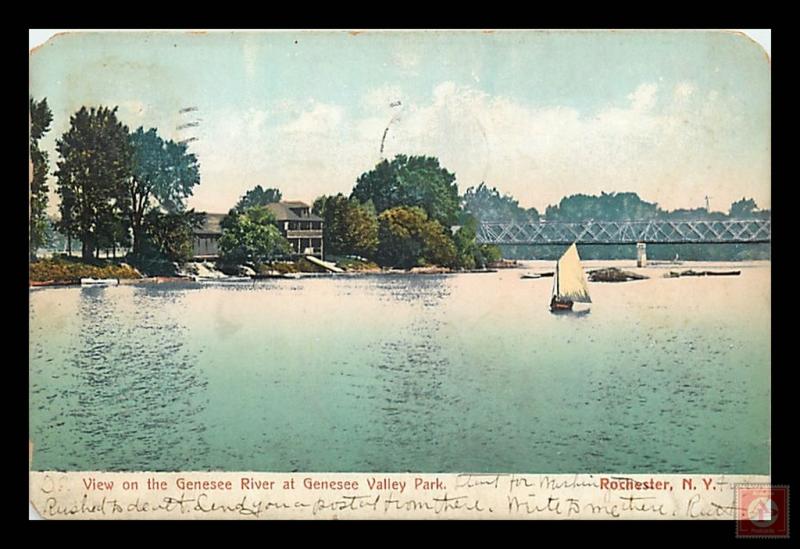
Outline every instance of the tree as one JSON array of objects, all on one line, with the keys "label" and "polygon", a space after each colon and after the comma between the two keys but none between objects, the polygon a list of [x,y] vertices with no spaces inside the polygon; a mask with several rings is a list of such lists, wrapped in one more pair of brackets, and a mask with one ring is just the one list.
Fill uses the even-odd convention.
[{"label": "tree", "polygon": [[83,260],[90,260],[99,242],[113,240],[118,229],[117,219],[128,214],[131,203],[128,186],[132,173],[133,149],[131,145],[128,128],[116,118],[117,108],[111,109],[103,107],[89,109],[83,107],[70,118],[70,128],[57,142],[56,148],[62,158],[57,164],[58,191],[62,199],[62,226],[71,234],[75,233],[81,239]]},{"label": "tree", "polygon": [[355,200],[349,199],[341,193],[335,196],[318,198],[314,203],[319,213],[324,219],[323,235],[327,251],[334,255],[348,255],[352,254],[367,257],[372,257],[378,247],[378,221],[374,211],[367,206],[361,204]]},{"label": "tree", "polygon": [[758,209],[756,202],[752,199],[745,199],[744,197],[740,200],[732,203],[730,209],[730,218],[753,218],[758,217],[757,213]]},{"label": "tree", "polygon": [[60,196],[59,209],[59,217],[55,223],[55,227],[60,233],[65,235],[67,240],[67,251],[71,256],[72,250],[72,237],[78,233],[78,220],[77,199],[74,189],[67,187],[60,187],[56,190]]},{"label": "tree", "polygon": [[440,166],[438,159],[433,157],[397,155],[391,162],[384,160],[372,170],[360,175],[350,197],[364,203],[371,201],[378,213],[400,206],[419,207],[423,209],[429,218],[446,227],[457,223],[459,208],[459,196],[455,175]]},{"label": "tree", "polygon": [[156,255],[168,261],[182,263],[191,259],[193,252],[194,229],[199,228],[203,222],[204,215],[191,210],[183,212],[163,213],[154,209],[145,214],[144,226],[146,230],[142,244],[148,256]]},{"label": "tree", "polygon": [[267,262],[286,255],[290,252],[290,245],[275,225],[275,218],[264,206],[247,209],[243,214],[233,209],[222,223],[223,232],[219,242],[221,259],[224,264],[232,265],[251,264],[255,265]]},{"label": "tree", "polygon": [[141,126],[130,137],[133,153],[133,164],[129,187],[131,206],[129,214],[130,224],[133,234],[133,251],[135,255],[140,254],[144,230],[143,222],[147,213],[154,207],[160,207],[168,213],[181,213],[185,207],[185,199],[192,194],[192,188],[200,182],[199,167],[196,156],[188,152],[187,145],[164,140],[159,137],[155,128],[145,131]]},{"label": "tree", "polygon": [[518,201],[509,195],[503,195],[495,188],[489,188],[483,181],[477,188],[471,187],[466,190],[462,199],[463,210],[479,220],[486,221],[513,221],[524,222],[529,221],[538,222],[539,214],[535,208],[525,209],[519,206]]},{"label": "tree", "polygon": [[456,257],[454,266],[464,269],[484,268],[490,263],[499,260],[502,256],[501,252],[496,246],[490,245],[479,245],[477,242],[477,228],[478,222],[476,218],[470,215],[466,215],[462,225],[453,236],[453,240],[456,251]]},{"label": "tree", "polygon": [[314,200],[311,211],[317,216],[324,217],[325,213],[325,208],[328,201],[330,197],[326,195],[321,195]]},{"label": "tree", "polygon": [[116,248],[119,246],[126,246],[130,245],[130,233],[128,221],[126,217],[118,215],[112,210],[103,210],[100,214],[98,225],[102,228],[97,235],[96,248],[95,253],[99,255],[99,250],[103,249],[107,250],[111,249],[114,257],[116,257]]},{"label": "tree", "polygon": [[422,265],[432,265],[453,266],[456,260],[456,250],[454,244],[440,223],[433,219],[429,219],[425,211],[419,207],[396,207],[385,211],[378,216],[379,230],[379,245],[377,251],[377,259],[380,264],[404,268],[409,268]]},{"label": "tree", "polygon": [[234,208],[240,213],[250,208],[280,202],[282,198],[282,194],[280,190],[276,188],[271,188],[263,189],[259,184],[252,189],[247,191],[241,198]]},{"label": "tree", "polygon": [[45,134],[49,131],[52,120],[52,113],[45,98],[38,102],[31,97],[29,98],[30,130],[29,149],[33,172],[30,187],[29,236],[29,253],[31,259],[35,259],[37,249],[47,243],[48,222],[46,212],[48,201],[48,195],[47,174],[49,170],[49,165],[47,152],[40,149],[39,142]]}]

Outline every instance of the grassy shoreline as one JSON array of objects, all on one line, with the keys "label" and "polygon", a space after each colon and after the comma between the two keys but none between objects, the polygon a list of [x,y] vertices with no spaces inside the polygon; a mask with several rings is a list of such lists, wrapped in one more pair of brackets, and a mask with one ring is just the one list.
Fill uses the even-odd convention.
[{"label": "grassy shoreline", "polygon": [[[100,260],[90,263],[85,263],[78,259],[60,257],[35,260],[29,264],[29,282],[31,286],[49,286],[80,285],[80,278],[118,279],[128,284],[181,280],[186,280],[187,276],[152,276],[142,273],[126,263]],[[339,274],[411,274],[422,275],[467,272],[436,266],[416,267],[408,270],[388,268],[382,268],[373,261],[345,259],[335,263],[346,272]],[[296,262],[277,262],[259,266],[258,273],[271,271],[283,274],[287,273],[308,274],[329,274],[324,269],[304,260]]]},{"label": "grassy shoreline", "polygon": [[73,283],[79,283],[81,278],[101,278],[138,279],[142,278],[142,274],[131,266],[123,263],[119,264],[99,262],[95,264],[82,262],[71,259],[59,258],[50,258],[33,261],[29,265],[29,282],[52,282],[56,284]]}]

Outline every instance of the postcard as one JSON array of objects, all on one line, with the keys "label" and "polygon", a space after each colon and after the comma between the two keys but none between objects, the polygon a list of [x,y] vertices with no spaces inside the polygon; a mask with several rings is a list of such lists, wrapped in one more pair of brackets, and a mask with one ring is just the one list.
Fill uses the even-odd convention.
[{"label": "postcard", "polygon": [[724,31],[342,30],[174,31],[76,31],[57,34],[30,52],[29,367],[30,502],[43,519],[605,519],[721,520],[780,535],[786,512],[779,487],[771,486],[771,142],[771,63],[763,48],[743,33]]}]

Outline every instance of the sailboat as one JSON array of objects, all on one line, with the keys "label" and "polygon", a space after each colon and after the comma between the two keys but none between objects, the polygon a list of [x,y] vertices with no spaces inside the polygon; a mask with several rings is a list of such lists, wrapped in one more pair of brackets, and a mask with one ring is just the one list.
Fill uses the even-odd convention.
[{"label": "sailboat", "polygon": [[550,304],[551,312],[571,311],[575,302],[582,303],[592,303],[588,291],[588,285],[586,277],[580,262],[576,244],[574,242],[559,259],[556,266],[552,296]]}]

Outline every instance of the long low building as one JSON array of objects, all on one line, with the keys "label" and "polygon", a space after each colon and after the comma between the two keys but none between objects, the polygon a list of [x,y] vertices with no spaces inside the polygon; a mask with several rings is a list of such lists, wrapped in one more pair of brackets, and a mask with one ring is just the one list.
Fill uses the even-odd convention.
[{"label": "long low building", "polygon": [[[322,218],[312,213],[309,205],[299,201],[286,201],[266,205],[267,209],[275,216],[278,229],[289,242],[292,252],[299,255],[311,255],[322,258],[324,251],[323,230],[324,222]],[[194,259],[200,260],[217,258],[219,254],[218,240],[222,234],[221,222],[228,214],[206,213],[202,226],[194,231]]]}]

